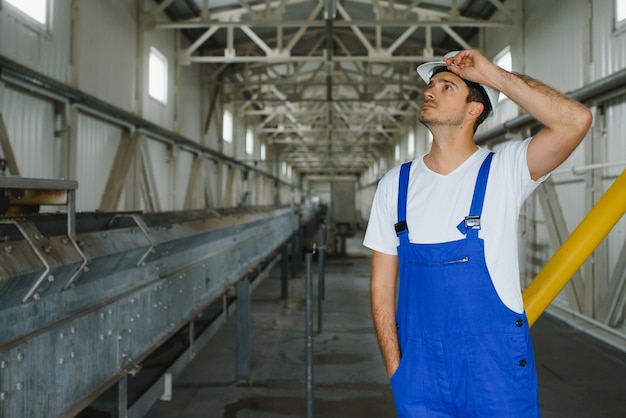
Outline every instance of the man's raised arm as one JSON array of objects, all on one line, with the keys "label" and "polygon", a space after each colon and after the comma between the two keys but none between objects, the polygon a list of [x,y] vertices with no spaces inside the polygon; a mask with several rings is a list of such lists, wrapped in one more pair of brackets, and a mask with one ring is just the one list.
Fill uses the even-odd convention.
[{"label": "man's raised arm", "polygon": [[450,70],[468,80],[487,85],[500,91],[524,109],[545,127],[532,138],[527,153],[527,161],[531,176],[535,180],[549,173],[561,164],[574,150],[585,136],[592,122],[591,112],[583,105],[546,85],[527,76],[509,72],[490,62],[478,50],[465,50],[446,61]]}]

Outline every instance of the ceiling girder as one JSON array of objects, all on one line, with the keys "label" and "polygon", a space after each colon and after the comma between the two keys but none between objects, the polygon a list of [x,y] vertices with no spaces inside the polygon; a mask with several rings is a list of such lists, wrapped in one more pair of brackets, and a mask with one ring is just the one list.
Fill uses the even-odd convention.
[{"label": "ceiling girder", "polygon": [[[198,5],[197,17],[167,21],[160,18],[162,11],[183,0],[156,1],[159,6],[141,16],[144,30],[183,30],[190,43],[178,52],[180,65],[202,64],[205,77],[224,88],[231,102],[240,107],[247,126],[297,172],[317,175],[332,167],[332,173],[363,173],[374,163],[390,156],[395,145],[405,139],[408,124],[416,121],[424,86],[413,71],[419,63],[438,58],[454,44],[458,49],[475,47],[467,35],[475,36],[484,28],[515,28],[513,12],[499,0],[458,1],[418,0],[334,0],[336,14],[329,33],[325,16],[325,0],[268,0],[255,2],[244,0],[220,0],[218,9],[211,0],[195,0]],[[492,9],[489,17],[466,12],[473,9]],[[443,49],[441,41],[445,37],[448,46]],[[328,49],[328,39],[332,40],[332,50]]]}]

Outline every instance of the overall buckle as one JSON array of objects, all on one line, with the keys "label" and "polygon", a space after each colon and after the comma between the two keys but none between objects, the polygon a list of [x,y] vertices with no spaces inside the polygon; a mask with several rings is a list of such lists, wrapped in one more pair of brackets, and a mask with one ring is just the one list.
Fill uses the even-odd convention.
[{"label": "overall buckle", "polygon": [[406,230],[408,233],[408,227],[406,221],[400,221],[394,225],[395,230],[397,235],[401,232]]},{"label": "overall buckle", "polygon": [[475,229],[480,230],[481,228],[480,220],[480,216],[466,216],[464,221],[466,230],[469,229]]}]

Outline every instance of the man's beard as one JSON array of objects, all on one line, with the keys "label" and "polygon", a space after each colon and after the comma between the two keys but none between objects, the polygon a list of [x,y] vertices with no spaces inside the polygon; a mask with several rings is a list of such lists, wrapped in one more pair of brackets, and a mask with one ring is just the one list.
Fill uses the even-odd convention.
[{"label": "man's beard", "polygon": [[461,126],[464,120],[462,116],[453,114],[449,114],[442,117],[440,116],[428,116],[421,112],[420,113],[418,120],[427,127],[432,126]]}]

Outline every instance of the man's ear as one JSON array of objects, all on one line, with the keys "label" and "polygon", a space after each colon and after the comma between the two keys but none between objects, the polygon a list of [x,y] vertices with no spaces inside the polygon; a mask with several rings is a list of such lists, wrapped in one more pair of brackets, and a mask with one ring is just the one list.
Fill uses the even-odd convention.
[{"label": "man's ear", "polygon": [[484,109],[484,105],[482,103],[478,102],[471,102],[469,103],[469,107],[468,116],[472,119],[477,119],[482,113]]}]

